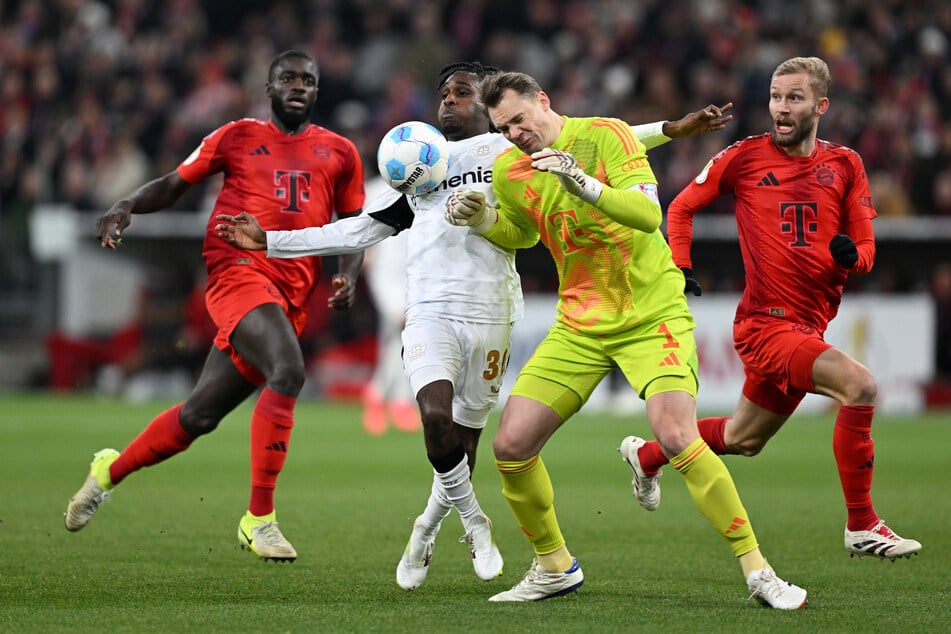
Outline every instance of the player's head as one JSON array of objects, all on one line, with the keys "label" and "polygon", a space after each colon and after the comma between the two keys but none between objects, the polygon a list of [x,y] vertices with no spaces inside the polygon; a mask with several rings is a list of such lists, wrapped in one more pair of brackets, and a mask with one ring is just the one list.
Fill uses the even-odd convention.
[{"label": "player's head", "polygon": [[770,132],[773,142],[792,154],[799,154],[800,150],[811,152],[817,132],[819,118],[828,110],[829,100],[827,96],[831,80],[828,66],[822,59],[815,57],[795,57],[782,62],[775,70],[771,78],[769,109],[773,124]]},{"label": "player's head", "polygon": [[479,95],[480,82],[487,76],[499,72],[497,68],[485,66],[477,62],[459,62],[446,66],[439,71],[437,89],[440,100],[438,115],[439,126],[448,140],[458,140],[472,137],[490,130],[491,126],[487,113]]},{"label": "player's head", "polygon": [[309,123],[318,90],[317,85],[319,74],[317,63],[311,55],[301,50],[288,50],[276,56],[270,64],[266,92],[271,104],[272,115],[276,123],[287,132],[299,131]]},{"label": "player's head", "polygon": [[481,87],[481,97],[488,110],[490,120],[504,136],[527,155],[549,146],[557,139],[563,125],[561,117],[552,110],[549,98],[534,78],[526,74],[517,72],[503,72],[488,76],[483,81]]}]

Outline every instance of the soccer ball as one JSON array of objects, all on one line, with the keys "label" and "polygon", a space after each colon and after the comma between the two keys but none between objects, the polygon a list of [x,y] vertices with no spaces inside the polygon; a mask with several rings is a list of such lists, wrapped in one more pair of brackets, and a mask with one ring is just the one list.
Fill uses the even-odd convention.
[{"label": "soccer ball", "polygon": [[445,178],[449,167],[449,144],[443,135],[433,126],[420,121],[409,121],[396,126],[386,133],[379,146],[377,154],[378,168],[382,177],[391,187],[404,194],[424,194],[433,190],[441,184]]}]

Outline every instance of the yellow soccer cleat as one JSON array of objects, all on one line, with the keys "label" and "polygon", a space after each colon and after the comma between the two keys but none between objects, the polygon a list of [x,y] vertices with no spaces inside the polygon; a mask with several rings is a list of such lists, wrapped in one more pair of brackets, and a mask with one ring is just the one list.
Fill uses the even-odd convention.
[{"label": "yellow soccer cleat", "polygon": [[238,537],[242,549],[249,550],[258,555],[262,560],[280,562],[286,561],[293,562],[297,557],[297,552],[287,539],[283,535],[278,526],[275,512],[260,517],[252,515],[248,510],[239,522]]},{"label": "yellow soccer cleat", "polygon": [[109,466],[121,455],[115,449],[107,448],[96,452],[91,463],[89,474],[83,485],[69,501],[67,509],[64,515],[66,528],[71,531],[78,531],[83,528],[97,511],[100,505],[110,499],[113,486],[109,473]]}]

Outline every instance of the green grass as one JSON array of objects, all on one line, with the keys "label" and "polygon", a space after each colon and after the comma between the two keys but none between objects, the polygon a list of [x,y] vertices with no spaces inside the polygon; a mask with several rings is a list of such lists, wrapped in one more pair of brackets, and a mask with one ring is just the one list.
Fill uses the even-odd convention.
[{"label": "green grass", "polygon": [[831,450],[831,417],[795,417],[758,458],[727,457],[764,552],[782,576],[809,589],[810,606],[793,614],[771,611],[749,602],[739,568],[726,547],[693,507],[680,477],[670,468],[663,478],[663,504],[655,514],[641,510],[631,496],[629,471],[614,450],[623,435],[648,432],[644,419],[579,416],[556,434],[544,454],[555,484],[559,517],[570,547],[582,564],[587,580],[580,594],[526,606],[489,604],[486,597],[517,582],[532,556],[501,495],[486,437],[474,479],[484,509],[493,517],[506,568],[501,579],[482,583],[472,573],[456,515],[445,522],[426,585],[407,594],[395,584],[394,573],[414,516],[422,509],[432,479],[419,434],[390,432],[380,438],[365,436],[355,407],[306,402],[299,405],[291,452],[276,495],[281,526],[301,554],[295,564],[265,564],[238,548],[235,531],[248,496],[248,406],[227,417],[219,430],[168,462],[132,475],[86,529],[73,535],[61,523],[66,500],[83,482],[92,453],[105,446],[124,447],[164,404],[134,404],[80,397],[0,395],[0,632],[285,632],[714,631],[737,632],[943,632],[951,629],[951,459],[951,416],[876,419],[876,507],[897,530],[924,542],[923,555],[895,563],[849,558],[842,548],[844,509]]}]

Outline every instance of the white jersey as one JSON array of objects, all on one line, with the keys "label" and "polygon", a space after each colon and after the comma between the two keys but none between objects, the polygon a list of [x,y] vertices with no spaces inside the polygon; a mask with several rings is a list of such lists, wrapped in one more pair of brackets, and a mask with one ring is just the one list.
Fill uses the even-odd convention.
[{"label": "white jersey", "polygon": [[[446,201],[456,189],[474,189],[484,193],[489,207],[496,204],[491,182],[492,166],[497,155],[511,145],[499,133],[486,133],[467,139],[450,142],[450,164],[446,179],[436,190],[422,195],[408,195],[407,199],[415,214],[412,228],[407,231],[407,311],[417,315],[440,316],[478,323],[508,324],[520,319],[523,313],[523,301],[520,280],[515,268],[515,252],[498,246],[470,231],[468,227],[450,225],[445,219]],[[365,213],[386,209],[401,195],[393,189],[368,202]]]},{"label": "white jersey", "polygon": [[[496,156],[512,145],[500,134],[488,132],[471,138],[450,142],[450,163],[446,180],[435,190],[423,195],[407,195],[407,201],[415,214],[412,228],[408,231],[407,314],[446,317],[477,323],[510,324],[523,316],[523,301],[519,276],[515,269],[515,252],[499,247],[464,226],[450,225],[444,218],[447,199],[457,189],[467,188],[484,192],[488,206],[496,205],[491,183],[492,167]],[[368,203],[360,216],[340,220],[323,226],[290,231],[267,231],[267,256],[280,258],[351,253],[365,249],[394,234],[396,229],[371,217],[370,213],[388,209],[404,195],[391,188],[383,188],[383,192]],[[648,150],[671,139],[663,134],[663,121],[631,127]]]}]

